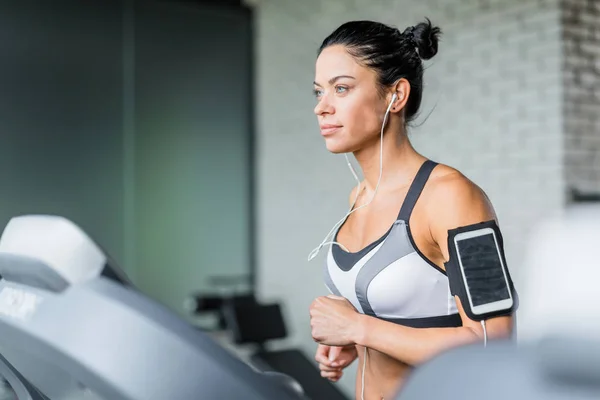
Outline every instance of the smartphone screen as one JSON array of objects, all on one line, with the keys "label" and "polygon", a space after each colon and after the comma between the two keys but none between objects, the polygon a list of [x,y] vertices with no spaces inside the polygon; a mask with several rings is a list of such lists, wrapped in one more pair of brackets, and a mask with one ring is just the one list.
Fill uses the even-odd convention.
[{"label": "smartphone screen", "polygon": [[457,241],[457,246],[460,259],[463,267],[466,280],[466,285],[471,297],[473,306],[477,306],[485,304],[492,303],[510,298],[509,292],[503,271],[497,248],[493,234],[487,234]]}]

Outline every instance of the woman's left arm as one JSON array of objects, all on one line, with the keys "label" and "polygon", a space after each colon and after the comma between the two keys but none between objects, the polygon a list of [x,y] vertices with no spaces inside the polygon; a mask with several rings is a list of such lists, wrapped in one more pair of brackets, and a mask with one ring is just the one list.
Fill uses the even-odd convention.
[{"label": "woman's left arm", "polygon": [[[381,352],[410,365],[417,365],[450,348],[483,340],[483,329],[480,322],[471,320],[465,313],[458,297],[455,297],[463,326],[455,328],[413,328],[395,324],[353,311],[352,316],[347,307],[343,311],[339,299],[326,298],[320,300],[316,308],[325,308],[329,306],[336,308],[339,312],[328,312],[330,317],[335,313],[338,318],[345,314],[348,322],[345,329],[346,339],[338,338],[340,342],[352,342]],[[448,230],[485,221],[489,221],[496,218],[493,208],[482,190],[464,177],[458,175],[435,184],[429,198],[438,200],[436,205],[428,203],[429,224],[432,237],[439,247],[445,261],[449,259],[447,244]],[[513,323],[511,316],[503,316],[485,320],[488,339],[505,338],[510,336]],[[441,203],[439,199],[445,199]]]}]

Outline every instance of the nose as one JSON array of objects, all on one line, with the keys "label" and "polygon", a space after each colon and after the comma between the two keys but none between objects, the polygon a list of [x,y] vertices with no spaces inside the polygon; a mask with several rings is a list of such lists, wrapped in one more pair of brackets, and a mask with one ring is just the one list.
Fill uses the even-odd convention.
[{"label": "nose", "polygon": [[325,114],[333,114],[334,110],[334,109],[331,103],[328,99],[327,96],[322,96],[324,97],[321,97],[314,109],[314,113],[318,116]]}]

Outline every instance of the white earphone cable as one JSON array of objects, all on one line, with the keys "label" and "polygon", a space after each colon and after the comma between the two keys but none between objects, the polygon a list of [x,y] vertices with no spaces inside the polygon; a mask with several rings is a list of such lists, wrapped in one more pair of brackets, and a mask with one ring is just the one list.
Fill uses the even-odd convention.
[{"label": "white earphone cable", "polygon": [[374,199],[379,187],[382,178],[383,166],[383,136],[388,116],[392,106],[396,98],[396,94],[394,94],[390,102],[384,115],[384,119],[382,124],[380,136],[380,147],[379,178],[373,195],[369,201],[361,206],[353,209],[361,191],[360,189],[361,183],[346,153],[345,154],[347,164],[350,170],[358,184],[354,201],[350,209],[342,219],[335,224],[321,243],[321,244],[311,251],[308,257],[308,261],[312,260],[326,244],[337,244],[343,249],[348,252],[348,249],[340,243],[333,241],[327,241],[335,230],[344,222],[349,215],[356,211],[369,205]]}]

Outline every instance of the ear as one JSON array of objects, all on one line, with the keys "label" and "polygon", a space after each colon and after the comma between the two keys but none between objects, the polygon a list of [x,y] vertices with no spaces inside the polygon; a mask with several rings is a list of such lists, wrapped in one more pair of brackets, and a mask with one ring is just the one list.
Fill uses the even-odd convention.
[{"label": "ear", "polygon": [[[392,88],[396,94],[396,99],[391,107],[390,112],[397,113],[403,110],[409,97],[410,91],[410,86],[409,81],[402,77]],[[391,95],[390,98],[391,101]]]}]

